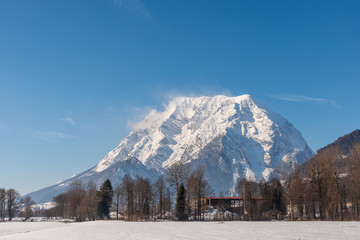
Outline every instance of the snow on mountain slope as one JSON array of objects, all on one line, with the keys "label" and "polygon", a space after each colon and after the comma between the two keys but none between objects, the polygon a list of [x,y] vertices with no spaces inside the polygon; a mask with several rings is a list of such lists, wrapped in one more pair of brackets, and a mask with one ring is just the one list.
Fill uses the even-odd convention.
[{"label": "snow on mountain slope", "polygon": [[37,202],[51,200],[55,193],[63,192],[72,180],[79,179],[85,182],[92,180],[99,185],[108,178],[115,184],[120,182],[122,177],[127,173],[134,177],[137,175],[154,180],[169,167],[176,163],[190,164],[192,169],[205,164],[207,171],[206,176],[209,182],[216,192],[220,191],[234,193],[236,182],[243,177],[254,180],[269,180],[281,162],[291,160],[301,164],[313,155],[312,150],[307,146],[306,142],[292,124],[282,117],[265,106],[249,95],[243,95],[236,97],[219,96],[211,97],[189,98],[181,97],[170,102],[163,112],[153,111],[141,122],[136,125],[133,130],[115,149],[110,152],[93,168],[72,178],[50,187],[30,194]]}]

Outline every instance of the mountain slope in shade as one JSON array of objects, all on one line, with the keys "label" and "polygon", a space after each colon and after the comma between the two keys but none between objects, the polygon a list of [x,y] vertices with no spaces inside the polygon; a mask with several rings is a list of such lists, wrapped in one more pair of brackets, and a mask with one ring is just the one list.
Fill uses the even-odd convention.
[{"label": "mountain slope in shade", "polygon": [[236,97],[217,96],[213,97],[185,98],[178,98],[170,102],[163,112],[153,111],[141,122],[136,125],[133,130],[115,149],[110,152],[94,167],[87,171],[65,181],[30,194],[35,201],[42,202],[51,200],[55,195],[65,191],[68,185],[75,179],[79,179],[85,182],[92,180],[99,185],[108,178],[115,184],[119,183],[125,174],[136,176],[148,177],[153,181],[168,168],[176,163],[190,164],[193,169],[199,166],[206,165],[206,178],[216,192],[220,191],[234,193],[236,183],[239,179],[244,178],[255,180],[269,180],[281,162],[292,160],[301,164],[314,154],[295,127],[285,119],[265,106],[249,95],[243,95]]},{"label": "mountain slope in shade", "polygon": [[321,151],[331,147],[338,147],[345,153],[343,154],[348,154],[351,150],[354,144],[359,143],[360,141],[360,130],[356,130],[339,138],[335,141],[332,143],[322,148],[317,151]]}]

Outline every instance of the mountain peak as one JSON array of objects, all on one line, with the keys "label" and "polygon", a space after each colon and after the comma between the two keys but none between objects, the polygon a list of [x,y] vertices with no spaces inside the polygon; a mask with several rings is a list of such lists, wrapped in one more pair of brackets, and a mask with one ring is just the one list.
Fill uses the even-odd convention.
[{"label": "mountain peak", "polygon": [[293,161],[301,164],[314,154],[300,134],[291,123],[262,104],[248,94],[235,97],[229,97],[222,95],[211,97],[182,97],[176,98],[168,103],[163,111],[154,110],[148,114],[144,120],[136,124],[131,132],[115,149],[111,151],[94,167],[87,171],[50,188],[54,192],[61,192],[73,179],[80,179],[86,182],[90,180],[100,184],[108,178],[116,185],[126,173],[134,177],[138,175],[155,180],[171,166],[178,163],[189,164],[192,169],[202,166],[206,167],[206,177],[211,186],[218,192],[222,191],[234,194],[237,181],[242,178],[246,178],[250,180],[269,180],[275,173],[277,168],[282,162]]},{"label": "mountain peak", "polygon": [[[255,180],[269,180],[280,163],[292,159],[296,162],[302,163],[313,154],[299,132],[287,120],[270,110],[250,95],[246,94],[235,97],[230,97],[222,95],[211,97],[179,97],[169,102],[164,111],[160,112],[156,110],[152,111],[143,121],[138,123],[129,136],[123,140],[117,148],[111,152],[94,168],[94,172],[101,172],[119,162],[126,161],[130,157],[136,159],[149,169],[154,169],[160,172],[176,163],[189,164],[195,166],[205,165],[209,171],[219,171],[212,168],[221,166],[222,174],[231,174],[231,183],[228,177],[224,177],[234,191],[236,181],[243,177]],[[215,186],[216,190],[221,187]]]},{"label": "mountain peak", "polygon": [[185,118],[190,118],[194,117],[194,114],[198,114],[200,112],[197,110],[202,110],[205,112],[212,111],[216,111],[221,108],[227,105],[236,104],[240,104],[244,107],[254,104],[254,98],[249,95],[243,95],[236,97],[230,97],[223,95],[217,95],[212,97],[205,96],[199,97],[177,97],[170,101],[165,107],[164,111],[159,112],[159,111],[155,109],[150,112],[145,118],[145,119],[139,122],[134,125],[134,130],[144,130],[148,128],[156,128],[160,126],[164,121],[174,114],[176,115],[180,115]]}]

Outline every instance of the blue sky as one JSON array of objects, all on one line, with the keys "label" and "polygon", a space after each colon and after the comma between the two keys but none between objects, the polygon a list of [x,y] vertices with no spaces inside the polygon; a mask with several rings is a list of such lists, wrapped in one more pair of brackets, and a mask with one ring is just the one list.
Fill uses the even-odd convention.
[{"label": "blue sky", "polygon": [[360,14],[360,1],[237,1],[105,0],[42,0],[1,0],[0,6],[0,187],[15,188],[23,194],[48,186],[94,166],[130,132],[129,123],[138,121],[152,108],[160,109],[172,97],[180,95],[193,96],[222,94],[233,95],[250,94],[289,120],[301,132],[313,151],[360,127]]}]

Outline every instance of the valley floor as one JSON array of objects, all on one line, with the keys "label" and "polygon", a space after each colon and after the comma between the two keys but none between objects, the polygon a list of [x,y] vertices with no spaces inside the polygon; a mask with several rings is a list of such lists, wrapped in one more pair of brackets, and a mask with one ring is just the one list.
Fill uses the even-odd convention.
[{"label": "valley floor", "polygon": [[155,239],[159,240],[166,239],[192,239],[197,240],[204,239],[208,240],[217,239],[295,239],[299,240],[312,239],[360,239],[360,222],[226,222],[222,223],[216,222],[134,222],[112,221],[97,221],[93,222],[72,223],[50,222],[0,222],[0,239],[25,239],[32,240],[51,239],[55,240],[62,239],[72,240],[103,239],[131,239],[140,240]]}]

